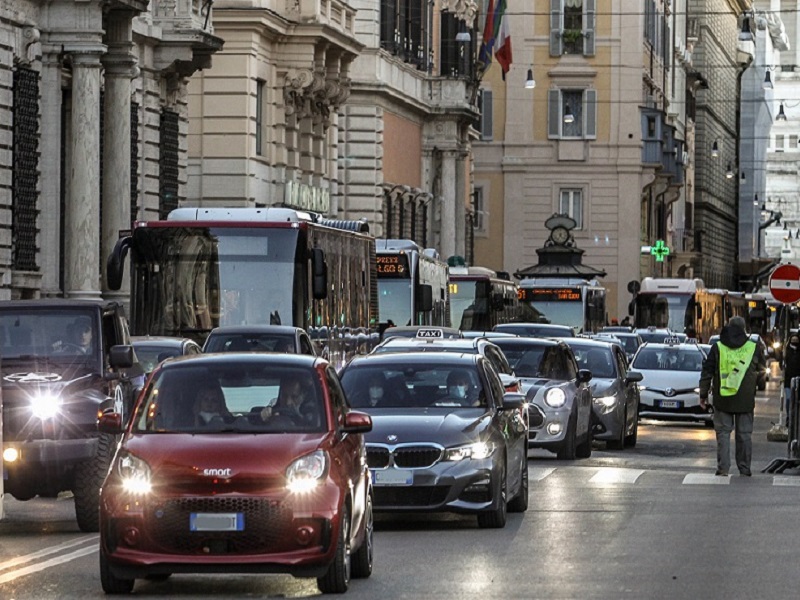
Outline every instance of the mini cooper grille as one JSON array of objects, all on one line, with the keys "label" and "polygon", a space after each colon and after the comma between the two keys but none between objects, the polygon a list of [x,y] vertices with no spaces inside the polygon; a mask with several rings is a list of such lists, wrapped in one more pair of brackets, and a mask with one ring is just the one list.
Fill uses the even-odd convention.
[{"label": "mini cooper grille", "polygon": [[375,507],[424,507],[428,506],[433,507],[440,505],[446,500],[449,486],[424,486],[402,487],[384,487],[376,486],[374,490]]},{"label": "mini cooper grille", "polygon": [[377,469],[385,468],[389,465],[390,459],[390,453],[387,448],[373,447],[367,448],[367,460],[369,468],[379,468]]},{"label": "mini cooper grille", "polygon": [[422,468],[429,467],[436,463],[441,457],[442,451],[438,448],[423,446],[409,447],[398,448],[394,450],[394,464],[400,468]]},{"label": "mini cooper grille", "polygon": [[[292,511],[276,502],[257,498],[189,498],[168,501],[148,509],[146,518],[151,527],[153,538],[165,551],[179,553],[207,553],[210,547],[211,553],[226,554],[239,554],[269,552],[281,545],[288,535],[293,516]],[[190,532],[189,527],[191,513],[244,513],[244,532]]]},{"label": "mini cooper grille", "polygon": [[529,404],[528,409],[529,428],[536,428],[540,427],[544,424],[545,420],[545,416],[541,409],[533,404]]}]

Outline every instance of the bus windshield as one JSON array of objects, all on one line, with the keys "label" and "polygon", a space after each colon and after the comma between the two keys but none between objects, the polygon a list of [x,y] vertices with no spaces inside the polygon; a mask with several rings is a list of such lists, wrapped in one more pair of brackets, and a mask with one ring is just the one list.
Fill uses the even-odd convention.
[{"label": "bus windshield", "polygon": [[473,325],[482,320],[476,318],[476,316],[486,314],[488,307],[486,297],[480,298],[476,298],[477,290],[477,281],[459,281],[450,283],[450,299],[451,325],[457,329],[468,330],[472,330]]},{"label": "bus windshield", "polygon": [[412,318],[412,282],[411,278],[401,279],[386,279],[378,278],[379,298],[379,322],[386,323],[391,320],[393,324],[398,326],[413,325]]},{"label": "bus windshield", "polygon": [[572,327],[577,332],[581,332],[584,326],[583,303],[580,301],[548,301],[524,302],[534,313],[533,317],[530,321],[543,323],[564,325]]},{"label": "bus windshield", "polygon": [[684,333],[688,322],[690,325],[693,321],[692,309],[693,309],[692,297],[687,295],[639,293],[636,298],[636,325],[640,327],[654,326],[661,328],[669,328],[672,332]]},{"label": "bus windshield", "polygon": [[154,335],[179,336],[194,332],[207,333],[211,328],[222,325],[265,324],[302,325],[302,310],[297,310],[293,298],[304,280],[299,268],[302,263],[296,255],[298,230],[286,228],[189,227],[161,228],[140,228],[135,231],[137,259],[134,263],[134,320],[141,325],[139,329]]}]

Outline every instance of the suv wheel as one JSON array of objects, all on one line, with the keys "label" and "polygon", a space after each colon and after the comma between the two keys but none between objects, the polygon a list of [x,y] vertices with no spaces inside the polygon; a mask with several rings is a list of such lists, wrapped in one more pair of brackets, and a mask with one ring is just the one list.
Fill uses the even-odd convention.
[{"label": "suv wheel", "polygon": [[98,439],[95,457],[80,464],[76,468],[73,490],[76,518],[80,530],[84,532],[95,532],[99,530],[99,496],[100,488],[107,473],[115,450],[117,440],[115,435],[101,434]]}]

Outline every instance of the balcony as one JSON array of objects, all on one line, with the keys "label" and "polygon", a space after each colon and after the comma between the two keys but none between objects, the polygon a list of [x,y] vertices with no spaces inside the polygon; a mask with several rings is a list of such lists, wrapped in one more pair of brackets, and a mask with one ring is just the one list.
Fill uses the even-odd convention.
[{"label": "balcony", "polygon": [[642,148],[642,164],[656,170],[657,176],[668,180],[670,186],[682,186],[684,182],[683,142],[675,139],[675,127],[664,123],[664,113],[660,110],[648,108],[641,108],[641,114],[643,147]]}]

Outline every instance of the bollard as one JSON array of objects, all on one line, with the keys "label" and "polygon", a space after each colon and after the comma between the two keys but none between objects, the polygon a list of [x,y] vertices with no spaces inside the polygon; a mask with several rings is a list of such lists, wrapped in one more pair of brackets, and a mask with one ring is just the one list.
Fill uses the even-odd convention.
[{"label": "bollard", "polygon": [[798,441],[800,438],[800,418],[798,418],[798,388],[800,388],[800,377],[794,377],[790,383],[790,393],[788,417],[787,423],[788,437],[788,457],[795,459],[800,458],[800,448],[798,448]]}]

